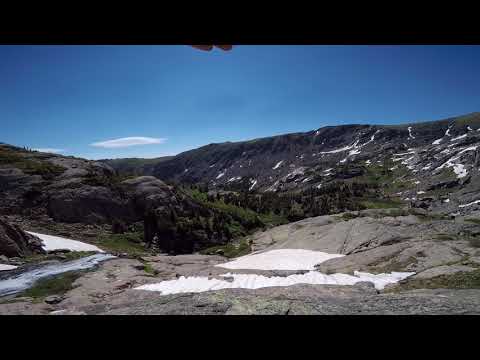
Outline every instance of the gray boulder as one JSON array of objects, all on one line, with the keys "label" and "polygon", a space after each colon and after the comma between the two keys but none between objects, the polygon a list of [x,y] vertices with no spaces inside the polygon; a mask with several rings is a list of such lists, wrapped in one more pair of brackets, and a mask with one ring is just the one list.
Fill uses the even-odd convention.
[{"label": "gray boulder", "polygon": [[42,242],[39,238],[22,231],[18,226],[9,224],[0,217],[0,255],[3,255],[7,257],[21,257],[35,253],[46,253],[42,248]]}]

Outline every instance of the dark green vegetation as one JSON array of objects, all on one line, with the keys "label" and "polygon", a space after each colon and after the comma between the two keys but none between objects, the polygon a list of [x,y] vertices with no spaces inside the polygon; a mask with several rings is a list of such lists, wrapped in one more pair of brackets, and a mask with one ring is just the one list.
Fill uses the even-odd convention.
[{"label": "dark green vegetation", "polygon": [[117,171],[117,173],[123,176],[136,176],[151,175],[155,166],[159,163],[163,161],[169,160],[173,158],[173,156],[166,156],[152,159],[134,158],[112,159],[99,160],[99,161],[107,164]]},{"label": "dark green vegetation", "polygon": [[5,165],[11,166],[22,170],[25,174],[34,175],[40,175],[45,179],[50,179],[61,174],[66,170],[63,167],[49,163],[48,161],[40,161],[33,155],[37,153],[27,150],[19,151],[8,146],[0,145],[0,166]]},{"label": "dark green vegetation", "polygon": [[[196,199],[212,207],[252,220],[256,217],[266,225],[278,225],[311,217],[342,212],[348,210],[362,210],[368,208],[361,202],[369,201],[373,204],[375,197],[378,193],[376,185],[353,182],[334,181],[321,188],[311,188],[302,191],[277,193],[273,192],[254,193],[242,190],[232,191],[209,191],[203,186],[193,186],[185,189]],[[386,204],[398,206],[398,201],[384,200]]]},{"label": "dark green vegetation", "polygon": [[31,297],[37,301],[41,301],[45,298],[51,295],[61,295],[66,293],[74,288],[73,283],[83,274],[80,272],[69,272],[43,279],[38,281],[30,288],[24,291],[17,295],[17,297]]},{"label": "dark green vegetation", "polygon": [[158,271],[153,268],[150,264],[146,263],[145,262],[143,270],[147,273],[151,275],[157,275],[158,273]]},{"label": "dark green vegetation", "polygon": [[251,251],[251,247],[249,243],[245,239],[237,244],[231,243],[224,245],[211,247],[200,251],[201,254],[206,255],[222,255],[228,258],[233,258],[243,256],[249,254]]}]

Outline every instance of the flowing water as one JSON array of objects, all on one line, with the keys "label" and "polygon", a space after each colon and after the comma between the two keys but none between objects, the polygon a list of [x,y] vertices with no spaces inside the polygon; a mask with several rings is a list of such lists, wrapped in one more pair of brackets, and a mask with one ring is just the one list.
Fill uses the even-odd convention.
[{"label": "flowing water", "polygon": [[15,294],[27,289],[33,285],[38,280],[71,271],[84,270],[91,268],[103,261],[115,258],[115,256],[104,253],[97,254],[67,262],[44,265],[40,265],[32,269],[28,269],[22,272],[22,269],[17,269],[9,274],[2,274],[0,281],[0,297]]}]

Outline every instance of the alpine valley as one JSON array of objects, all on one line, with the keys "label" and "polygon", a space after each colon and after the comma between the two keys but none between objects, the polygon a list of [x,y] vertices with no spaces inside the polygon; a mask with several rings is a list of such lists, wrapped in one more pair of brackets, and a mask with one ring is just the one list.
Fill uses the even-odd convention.
[{"label": "alpine valley", "polygon": [[441,314],[480,314],[480,112],[452,118],[399,125],[352,125],[328,126],[310,131],[244,141],[212,144],[171,156],[154,159],[108,159],[96,161],[41,152],[0,143],[0,314]]}]

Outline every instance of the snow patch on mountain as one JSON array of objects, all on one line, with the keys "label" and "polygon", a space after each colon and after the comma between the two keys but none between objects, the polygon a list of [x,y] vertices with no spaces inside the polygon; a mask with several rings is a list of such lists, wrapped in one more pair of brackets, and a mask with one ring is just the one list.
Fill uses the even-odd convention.
[{"label": "snow patch on mountain", "polygon": [[284,161],[282,160],[280,161],[271,169],[275,170],[279,168]]}]

